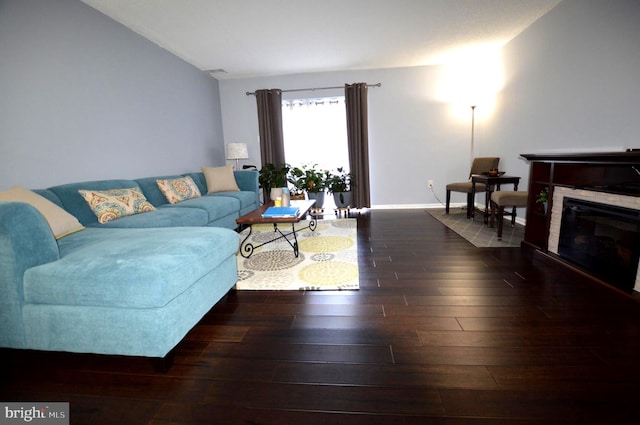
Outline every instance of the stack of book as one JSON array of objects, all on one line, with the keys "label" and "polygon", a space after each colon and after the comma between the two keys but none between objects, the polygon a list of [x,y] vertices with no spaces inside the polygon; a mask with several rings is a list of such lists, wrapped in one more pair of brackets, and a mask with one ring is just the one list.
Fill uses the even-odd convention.
[{"label": "stack of book", "polygon": [[277,207],[273,206],[266,209],[262,216],[264,218],[289,218],[296,217],[299,211],[299,207]]}]

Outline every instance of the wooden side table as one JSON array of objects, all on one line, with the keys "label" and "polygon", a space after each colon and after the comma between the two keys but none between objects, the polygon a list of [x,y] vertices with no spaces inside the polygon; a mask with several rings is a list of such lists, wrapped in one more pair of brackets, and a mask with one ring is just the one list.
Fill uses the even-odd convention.
[{"label": "wooden side table", "polygon": [[[484,223],[485,225],[489,225],[490,204],[490,200],[492,189],[495,185],[495,190],[498,192],[503,184],[513,184],[514,191],[518,191],[518,185],[521,177],[504,175],[500,176],[478,175],[472,175],[471,179],[472,185],[472,199],[475,199],[476,191],[476,183],[482,183],[486,185],[485,198]],[[473,220],[475,211],[472,211],[471,216]]]}]

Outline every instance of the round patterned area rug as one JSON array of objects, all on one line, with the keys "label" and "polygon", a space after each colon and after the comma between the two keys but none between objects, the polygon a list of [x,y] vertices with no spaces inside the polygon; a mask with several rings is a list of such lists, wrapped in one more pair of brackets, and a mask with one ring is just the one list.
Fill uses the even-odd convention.
[{"label": "round patterned area rug", "polygon": [[[295,257],[293,247],[283,238],[256,248],[248,259],[237,253],[238,275],[236,290],[359,290],[359,281],[357,247],[357,223],[355,218],[319,220],[315,232],[308,229],[309,221],[303,221],[296,224],[299,256]],[[248,242],[257,246],[280,236],[273,228],[271,224],[253,225],[253,230]],[[281,231],[287,235],[292,229],[290,224],[280,225]],[[246,228],[240,235],[241,242],[250,231]],[[287,237],[293,244],[293,234]]]}]

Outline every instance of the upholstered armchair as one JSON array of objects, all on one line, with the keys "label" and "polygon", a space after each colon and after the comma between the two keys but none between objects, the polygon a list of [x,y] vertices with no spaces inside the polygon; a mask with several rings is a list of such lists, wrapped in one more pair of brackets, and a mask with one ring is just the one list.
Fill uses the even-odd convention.
[{"label": "upholstered armchair", "polygon": [[[451,192],[459,192],[467,194],[467,218],[471,218],[475,202],[472,196],[472,190],[471,175],[476,174],[488,173],[492,169],[497,169],[500,157],[478,157],[473,160],[468,180],[464,182],[460,182],[450,183],[446,185],[446,204],[445,209],[447,214],[449,213],[450,205]],[[481,183],[476,183],[476,193],[485,193],[486,189],[485,185]]]}]

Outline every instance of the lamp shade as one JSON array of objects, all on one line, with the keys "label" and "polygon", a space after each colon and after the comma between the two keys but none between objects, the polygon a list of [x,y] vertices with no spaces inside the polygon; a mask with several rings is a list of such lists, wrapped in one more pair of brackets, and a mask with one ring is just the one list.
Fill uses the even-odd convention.
[{"label": "lamp shade", "polygon": [[227,146],[227,154],[226,159],[231,160],[245,159],[249,158],[248,153],[247,145],[244,143],[228,143]]}]

